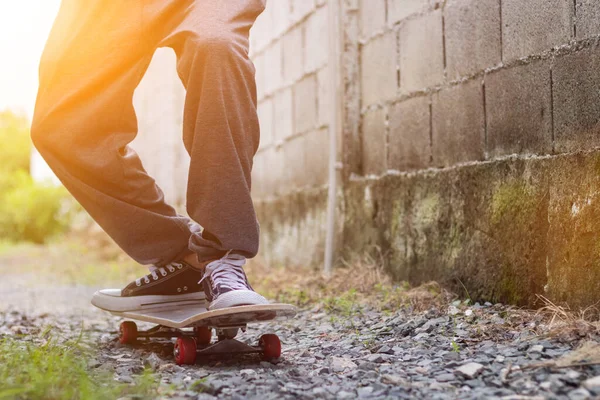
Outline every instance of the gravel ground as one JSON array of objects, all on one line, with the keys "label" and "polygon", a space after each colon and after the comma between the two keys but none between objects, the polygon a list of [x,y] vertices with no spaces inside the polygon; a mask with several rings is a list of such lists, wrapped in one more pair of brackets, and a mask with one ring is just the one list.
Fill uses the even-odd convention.
[{"label": "gravel ground", "polygon": [[253,344],[262,333],[278,333],[284,345],[283,356],[277,363],[262,362],[253,356],[201,360],[194,366],[179,367],[172,362],[172,342],[166,341],[124,346],[115,341],[119,319],[91,310],[87,313],[26,315],[13,307],[0,312],[0,335],[20,336],[26,340],[46,326],[51,325],[64,337],[74,337],[80,333],[82,325],[91,344],[99,344],[98,358],[89,360],[89,367],[114,370],[115,380],[129,382],[146,367],[153,368],[161,384],[161,395],[166,398],[228,398],[237,399],[354,398],[509,399],[528,398],[587,399],[600,394],[600,366],[521,369],[550,360],[555,360],[572,351],[573,340],[536,338],[530,333],[536,321],[523,322],[519,325],[504,318],[507,313],[506,306],[476,305],[471,307],[461,306],[409,315],[404,311],[388,315],[367,309],[344,316],[325,312],[319,307],[301,311],[295,319],[253,326],[238,338]]},{"label": "gravel ground", "polygon": [[[502,305],[451,303],[419,313],[404,309],[393,312],[380,312],[367,306],[336,312],[323,305],[301,310],[295,319],[252,326],[237,338],[254,345],[262,333],[277,333],[283,342],[283,356],[277,363],[262,362],[255,356],[199,360],[196,365],[181,367],[174,364],[172,355],[173,343],[167,340],[124,346],[115,341],[119,319],[92,307],[88,302],[95,287],[65,285],[37,276],[15,274],[14,268],[4,274],[0,289],[0,337],[9,336],[34,342],[46,326],[53,326],[53,334],[66,338],[77,337],[83,329],[87,344],[98,349],[97,356],[88,362],[89,368],[110,370],[118,381],[129,382],[146,367],[153,370],[160,385],[160,398],[290,399],[303,398],[348,399],[354,398],[503,399],[588,399],[600,395],[600,365],[568,367],[568,363],[600,360],[597,331],[586,325],[566,329],[560,334],[539,336],[548,331],[543,315],[512,309]],[[573,352],[586,343],[587,355],[576,357],[581,351]]]}]

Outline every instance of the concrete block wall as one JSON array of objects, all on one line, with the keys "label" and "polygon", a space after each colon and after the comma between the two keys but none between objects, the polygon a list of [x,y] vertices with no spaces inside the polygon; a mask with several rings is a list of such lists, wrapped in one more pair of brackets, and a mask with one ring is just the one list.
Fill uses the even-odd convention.
[{"label": "concrete block wall", "polygon": [[254,160],[253,183],[253,195],[257,202],[278,197],[296,191],[320,187],[327,183],[328,148],[329,88],[329,78],[327,70],[328,46],[327,7],[324,0],[269,0],[264,12],[260,15],[251,31],[251,57],[255,63],[258,94],[258,109],[261,126],[261,143]]},{"label": "concrete block wall", "polygon": [[[600,32],[600,2],[584,0],[448,0],[444,1],[362,0],[360,4],[360,42],[362,139],[365,143],[361,166],[351,172],[363,176],[383,174],[390,170],[406,171],[453,166],[464,163],[485,161],[512,154],[531,155],[554,154],[588,148],[594,142],[599,120],[596,100],[599,76],[596,63],[600,53],[595,46]],[[418,97],[421,105],[415,117],[398,118],[403,108],[412,112]],[[414,122],[428,112],[425,104],[429,104],[430,124]],[[373,128],[382,126],[386,133],[373,134]],[[423,148],[425,138],[430,138],[429,149]]]},{"label": "concrete block wall", "polygon": [[[585,279],[600,273],[595,238],[599,235],[600,208],[593,206],[600,196],[599,169],[600,151],[600,2],[593,0],[337,0],[342,9],[342,52],[339,74],[343,82],[342,131],[339,139],[341,175],[338,193],[337,259],[371,252],[382,260],[393,277],[416,284],[433,278],[463,291],[463,285],[476,298],[531,305],[537,293],[576,306],[596,303],[600,282]],[[327,89],[326,3],[313,0],[271,0],[268,9],[252,32],[252,55],[257,67],[263,142],[257,156],[254,185],[263,233],[263,253],[284,264],[321,264],[326,200],[327,117],[331,111]]]},{"label": "concrete block wall", "polygon": [[350,252],[378,250],[393,277],[418,283],[435,278],[461,290],[463,284],[477,298],[532,305],[537,293],[577,307],[596,303],[600,284],[593,276],[600,273],[596,246],[600,213],[597,206],[600,141],[600,2],[584,0],[363,0],[358,2],[360,79],[357,85],[360,98],[358,132],[360,163],[346,163],[344,190],[344,229],[342,258]]},{"label": "concrete block wall", "polygon": [[189,157],[182,141],[183,107],[185,96],[185,91],[176,71],[176,58],[174,52],[170,49],[159,49],[155,54],[146,74],[136,91],[134,97],[134,104],[138,120],[138,136],[130,145],[139,155],[146,170],[156,181],[163,191],[168,202],[179,209],[185,210],[185,202]]}]

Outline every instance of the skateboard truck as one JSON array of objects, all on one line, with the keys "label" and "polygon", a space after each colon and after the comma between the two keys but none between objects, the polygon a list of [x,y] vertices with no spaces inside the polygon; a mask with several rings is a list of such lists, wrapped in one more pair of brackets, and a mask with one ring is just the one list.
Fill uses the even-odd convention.
[{"label": "skateboard truck", "polygon": [[[110,312],[127,320],[120,324],[119,341],[123,344],[130,344],[136,342],[139,337],[148,340],[152,338],[176,338],[174,349],[175,360],[178,365],[195,363],[197,358],[211,355],[259,353],[263,360],[273,360],[281,357],[281,342],[275,334],[266,334],[261,336],[257,345],[249,345],[235,339],[240,330],[245,331],[248,324],[268,321],[282,317],[290,317],[296,314],[296,307],[286,304],[244,305],[222,309],[208,310],[202,305],[194,304],[193,305],[156,307],[138,311]],[[136,320],[154,324],[153,328],[139,332],[136,323],[128,319]],[[213,329],[217,338],[213,341]]]},{"label": "skateboard truck", "polygon": [[212,333],[211,327],[203,326],[195,326],[193,330],[189,331],[158,325],[148,330],[138,332],[136,323],[132,321],[125,321],[120,324],[119,341],[124,344],[134,343],[139,338],[177,338],[174,347],[174,357],[177,365],[194,364],[198,357],[228,354],[249,354],[256,353],[260,354],[263,360],[269,361],[279,358],[281,354],[281,344],[279,338],[274,334],[266,334],[261,336],[257,346],[252,346],[235,339],[239,329],[246,331],[246,325],[234,326],[220,326],[215,329],[218,339],[215,343],[211,343]]}]

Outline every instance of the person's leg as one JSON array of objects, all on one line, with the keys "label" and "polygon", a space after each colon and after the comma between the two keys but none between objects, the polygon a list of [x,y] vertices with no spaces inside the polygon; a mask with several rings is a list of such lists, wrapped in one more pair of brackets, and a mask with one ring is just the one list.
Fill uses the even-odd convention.
[{"label": "person's leg", "polygon": [[156,46],[148,37],[145,9],[146,1],[64,0],[42,58],[40,68],[40,86],[32,129],[32,138],[39,151],[65,186],[102,227],[132,258],[144,265],[155,264],[151,273],[133,281],[123,289],[97,291],[92,300],[93,305],[112,311],[134,310],[158,303],[181,304],[204,304],[205,295],[199,282],[203,274],[181,259],[190,253],[188,243],[192,234],[188,219],[177,215],[174,209],[165,203],[162,192],[144,170],[139,158],[128,145],[137,134],[137,123],[132,103],[133,93],[148,66]]},{"label": "person's leg", "polygon": [[265,0],[234,0],[222,1],[204,0],[184,1],[187,7],[180,7],[181,3],[152,0],[148,11],[160,16],[151,30],[156,33],[157,46],[168,46],[174,49],[178,58],[178,72],[187,91],[184,114],[184,143],[191,157],[187,198],[187,211],[205,230],[191,236],[189,248],[197,254],[199,260],[209,262],[203,279],[206,293],[211,309],[247,304],[266,304],[266,300],[252,290],[243,271],[244,259],[256,256],[259,243],[259,228],[250,193],[252,163],[259,144],[259,127],[254,65],[249,58],[249,32],[256,18],[265,8]]},{"label": "person's leg", "polygon": [[189,254],[188,243],[191,235],[187,218],[178,216],[173,208],[165,203],[162,192],[144,170],[138,156],[127,146],[137,134],[137,123],[132,103],[132,96],[150,61],[155,49],[154,44],[149,40],[144,19],[144,0],[115,1],[87,0],[64,0],[42,58],[40,68],[40,86],[32,128],[32,138],[36,147],[65,186],[102,227],[132,258],[144,265],[153,264],[162,266]]},{"label": "person's leg", "polygon": [[188,1],[188,7],[175,9],[165,1],[153,0],[157,11],[168,17],[159,21],[154,30],[167,32],[157,45],[174,48],[178,58],[178,72],[187,91],[184,114],[184,143],[191,157],[187,196],[187,210],[191,218],[204,228],[202,234],[192,234],[189,246],[198,256],[201,261],[213,260],[231,250],[235,253],[250,258],[257,254],[259,242],[259,228],[250,193],[253,157],[259,145],[259,124],[256,108],[257,103],[254,66],[248,56],[249,46],[249,31],[258,15],[264,10],[265,0],[238,0],[224,1],[202,0]]}]

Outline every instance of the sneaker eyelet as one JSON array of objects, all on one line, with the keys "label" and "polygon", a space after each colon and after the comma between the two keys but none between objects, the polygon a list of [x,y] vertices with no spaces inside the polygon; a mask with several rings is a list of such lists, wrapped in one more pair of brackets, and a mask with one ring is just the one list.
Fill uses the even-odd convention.
[{"label": "sneaker eyelet", "polygon": [[169,273],[170,272],[174,272],[175,270],[176,269],[171,266],[168,266]]},{"label": "sneaker eyelet", "polygon": [[180,265],[179,263],[177,266],[178,269],[181,269],[182,267],[181,263]]},{"label": "sneaker eyelet", "polygon": [[161,273],[161,274],[163,277],[167,275],[167,273],[168,272],[164,271],[162,272]]},{"label": "sneaker eyelet", "polygon": [[186,286],[184,286],[183,290],[186,291],[188,290],[188,287]]},{"label": "sneaker eyelet", "polygon": [[141,286],[141,282],[136,282],[136,286],[139,287]]},{"label": "sneaker eyelet", "polygon": [[181,288],[179,288],[177,289],[178,293],[181,293],[182,289],[181,291]]},{"label": "sneaker eyelet", "polygon": [[145,283],[150,283],[150,279],[146,278],[144,280]]}]

